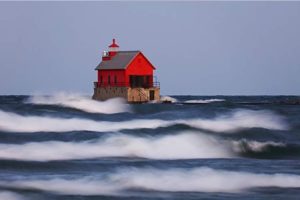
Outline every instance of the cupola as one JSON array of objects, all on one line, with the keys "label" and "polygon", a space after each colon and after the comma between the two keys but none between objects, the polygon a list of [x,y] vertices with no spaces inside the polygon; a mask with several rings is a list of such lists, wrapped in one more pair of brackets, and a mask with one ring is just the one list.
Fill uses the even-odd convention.
[{"label": "cupola", "polygon": [[112,43],[109,47],[109,56],[114,56],[119,50],[119,45],[116,44],[116,40],[114,39],[113,38]]}]

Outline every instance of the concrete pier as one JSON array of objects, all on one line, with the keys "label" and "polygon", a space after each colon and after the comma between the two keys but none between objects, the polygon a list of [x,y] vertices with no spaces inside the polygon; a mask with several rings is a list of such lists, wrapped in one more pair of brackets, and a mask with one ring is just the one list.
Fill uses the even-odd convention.
[{"label": "concrete pier", "polygon": [[95,87],[94,90],[93,99],[97,100],[104,101],[111,98],[117,98],[117,97],[125,99],[127,102],[132,103],[140,103],[152,101],[160,101],[160,88],[156,87],[146,88],[141,88],[121,87],[117,87],[109,86],[107,87]]}]

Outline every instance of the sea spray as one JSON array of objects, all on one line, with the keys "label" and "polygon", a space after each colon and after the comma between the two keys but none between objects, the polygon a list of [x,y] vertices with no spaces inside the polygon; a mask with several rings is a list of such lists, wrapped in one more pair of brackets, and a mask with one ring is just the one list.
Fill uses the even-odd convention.
[{"label": "sea spray", "polygon": [[129,112],[130,108],[128,104],[126,104],[124,100],[120,98],[110,99],[106,101],[96,101],[91,99],[91,97],[83,96],[83,95],[63,93],[59,93],[51,96],[37,96],[39,95],[29,97],[26,102],[27,103],[42,105],[55,105],[67,107],[76,109],[91,113],[98,113],[111,114],[125,112]]}]

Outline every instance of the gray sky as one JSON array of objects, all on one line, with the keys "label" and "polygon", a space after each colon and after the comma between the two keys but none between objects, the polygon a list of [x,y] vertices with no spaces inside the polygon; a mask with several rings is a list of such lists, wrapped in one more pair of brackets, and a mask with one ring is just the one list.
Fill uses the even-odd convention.
[{"label": "gray sky", "polygon": [[101,53],[111,43],[111,39],[115,37],[122,50],[142,50],[157,68],[156,74],[161,84],[161,93],[167,95],[258,95],[291,94],[300,95],[300,2],[147,2],[4,2],[0,2],[0,94],[28,94],[39,93],[48,94],[59,91],[65,91],[92,94],[93,88],[92,82],[97,78],[94,69],[101,59]]}]

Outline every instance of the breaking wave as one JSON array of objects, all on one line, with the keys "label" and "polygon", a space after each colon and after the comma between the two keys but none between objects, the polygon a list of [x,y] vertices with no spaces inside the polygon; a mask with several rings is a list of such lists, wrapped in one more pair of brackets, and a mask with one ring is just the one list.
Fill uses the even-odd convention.
[{"label": "breaking wave", "polygon": [[51,96],[33,96],[29,98],[26,102],[27,103],[45,105],[59,105],[61,106],[73,108],[84,111],[84,112],[95,113],[113,114],[116,113],[126,112],[130,111],[128,103],[126,105],[124,100],[120,98],[111,99],[102,102],[93,100],[89,97],[81,96],[82,95],[72,94],[61,93]]},{"label": "breaking wave", "polygon": [[22,196],[12,192],[4,191],[0,191],[0,199],[3,200],[24,200],[26,199],[22,197]]},{"label": "breaking wave", "polygon": [[0,144],[0,159],[26,160],[42,161],[55,160],[86,159],[90,158],[109,157],[137,157],[153,159],[179,159],[202,158],[224,158],[231,157],[229,150],[226,146],[214,138],[212,137],[201,134],[189,133],[185,133],[181,134],[175,134],[175,135],[139,137],[122,134],[114,134],[102,139],[80,142],[62,142],[58,141],[40,142],[34,142],[22,144]]},{"label": "breaking wave", "polygon": [[244,139],[242,139],[238,141],[232,141],[231,144],[232,149],[238,156],[243,157],[253,158],[272,159],[278,159],[282,158],[289,159],[299,159],[300,157],[300,148],[299,144],[286,143],[270,141],[260,142],[256,141],[252,141]]},{"label": "breaking wave", "polygon": [[0,184],[11,188],[34,189],[48,191],[61,194],[84,195],[96,195],[107,194],[122,195],[128,191],[145,190],[169,192],[219,192],[234,193],[243,191],[248,189],[260,187],[298,188],[300,188],[300,176],[291,174],[268,174],[258,173],[240,172],[214,169],[206,167],[199,167],[201,168],[183,169],[173,168],[169,169],[141,168],[127,168],[119,170],[104,177],[92,176],[74,179],[67,179],[57,178],[45,180],[22,180],[5,182],[1,181]]},{"label": "breaking wave", "polygon": [[107,157],[134,157],[152,159],[188,159],[211,158],[228,158],[245,156],[247,157],[252,153],[268,152],[272,148],[278,147],[282,148],[286,147],[286,144],[269,141],[263,142],[243,140],[235,141],[227,140],[220,138],[197,132],[186,132],[176,134],[161,136],[135,136],[118,133],[115,133],[98,139],[80,142],[66,142],[58,141],[36,142],[31,142],[23,144],[0,144],[0,159],[15,160],[47,161],[54,160],[68,160],[89,159]]},{"label": "breaking wave", "polygon": [[168,102],[175,103],[179,101],[175,98],[168,96],[162,96],[160,99],[160,101],[164,102]]},{"label": "breaking wave", "polygon": [[195,104],[199,103],[200,104],[204,104],[216,102],[222,102],[226,100],[224,99],[207,99],[203,100],[202,98],[202,100],[198,99],[199,100],[188,100],[183,102],[186,103],[190,103]]},{"label": "breaking wave", "polygon": [[226,115],[222,115],[213,119],[193,119],[189,120],[184,123],[193,127],[212,131],[219,132],[234,132],[242,129],[251,128],[262,128],[276,130],[287,130],[288,126],[282,117],[271,112],[263,110],[259,111],[247,110],[238,110]]},{"label": "breaking wave", "polygon": [[20,132],[40,132],[47,131],[54,132],[77,131],[83,130],[104,132],[107,131],[118,131],[124,129],[138,129],[145,128],[154,129],[160,127],[165,127],[177,124],[184,124],[196,128],[219,132],[232,132],[248,128],[262,128],[276,130],[285,130],[289,128],[282,117],[271,112],[267,111],[238,110],[229,114],[220,116],[213,119],[198,119],[176,120],[171,121],[156,119],[139,119],[119,122],[97,121],[87,119],[75,118],[70,119],[41,116],[23,116],[15,113],[5,112],[0,110],[0,130]]},{"label": "breaking wave", "polygon": [[244,139],[237,141],[233,141],[233,148],[235,152],[243,153],[246,152],[261,152],[265,151],[270,148],[275,147],[286,147],[286,144],[285,144],[281,142],[266,141],[266,142],[251,141]]},{"label": "breaking wave", "polygon": [[174,123],[174,122],[159,120],[134,120],[119,122],[98,121],[86,119],[78,118],[70,118],[72,119],[50,117],[42,116],[24,116],[8,112],[4,112],[0,110],[0,130],[8,131],[21,132],[57,132],[78,131],[82,130],[103,132],[116,131],[123,129],[128,129],[151,128],[156,128],[162,126],[168,126]]}]

